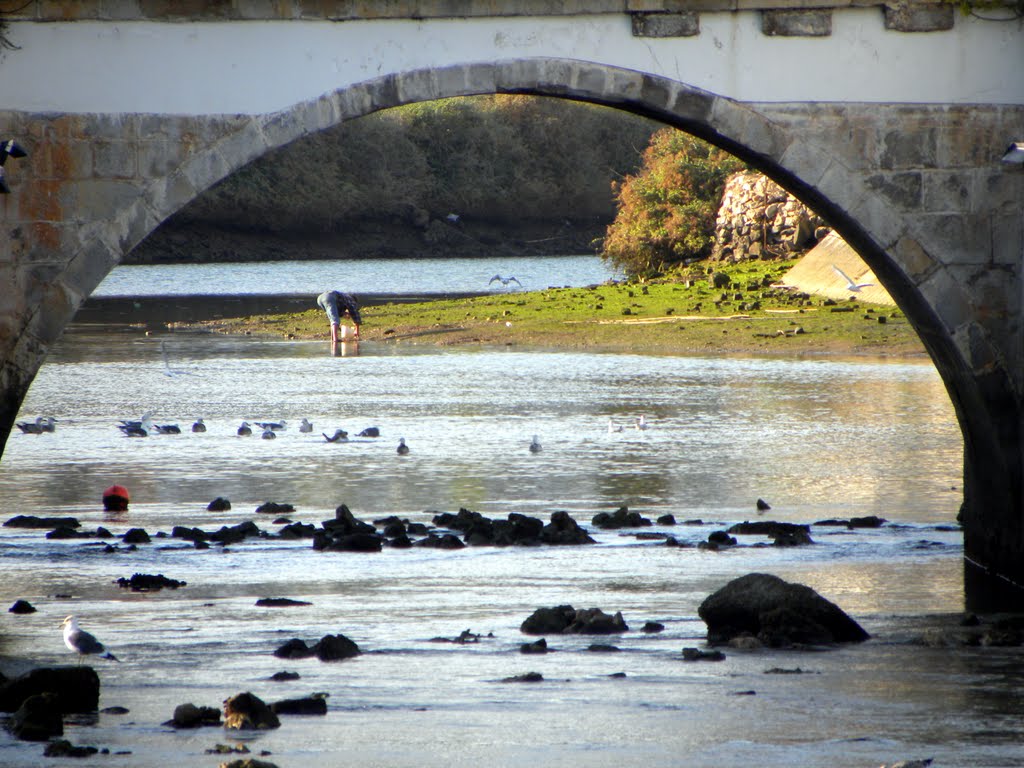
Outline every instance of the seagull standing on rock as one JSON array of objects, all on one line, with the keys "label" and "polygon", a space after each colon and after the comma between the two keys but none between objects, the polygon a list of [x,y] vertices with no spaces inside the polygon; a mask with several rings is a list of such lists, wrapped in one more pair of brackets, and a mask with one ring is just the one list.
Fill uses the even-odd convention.
[{"label": "seagull standing on rock", "polygon": [[106,650],[104,645],[91,634],[79,628],[75,616],[68,615],[61,624],[65,644],[69,649],[79,654],[79,664],[83,656],[90,655],[96,655],[114,661],[120,661],[115,656]]}]

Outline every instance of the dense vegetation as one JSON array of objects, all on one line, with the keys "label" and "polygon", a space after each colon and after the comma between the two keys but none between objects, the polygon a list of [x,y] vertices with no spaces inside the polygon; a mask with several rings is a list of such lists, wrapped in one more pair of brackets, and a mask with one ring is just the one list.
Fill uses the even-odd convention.
[{"label": "dense vegetation", "polygon": [[[461,229],[472,234],[482,225],[498,228],[493,241],[515,238],[537,223],[551,231],[571,226],[587,233],[576,240],[589,246],[616,214],[611,182],[637,170],[641,153],[658,124],[614,109],[556,99],[508,95],[439,100],[383,111],[298,140],[257,160],[195,199],[162,227],[134,256],[145,261],[145,251],[176,232],[204,233],[177,244],[184,258],[203,258],[199,251],[214,232],[286,238],[345,238],[346,256],[415,255],[402,250],[455,252],[459,255],[487,255],[487,239],[456,237],[444,231],[450,212],[459,215]],[[382,234],[360,251],[358,238],[374,233]],[[473,254],[458,252],[476,244]]]},{"label": "dense vegetation", "polygon": [[714,244],[716,219],[726,179],[732,173],[742,168],[742,163],[733,156],[687,134],[671,128],[663,128],[654,135],[643,155],[643,166],[638,173],[613,186],[617,194],[617,215],[605,238],[602,255],[627,274],[646,275],[661,273],[675,265],[708,257]]}]

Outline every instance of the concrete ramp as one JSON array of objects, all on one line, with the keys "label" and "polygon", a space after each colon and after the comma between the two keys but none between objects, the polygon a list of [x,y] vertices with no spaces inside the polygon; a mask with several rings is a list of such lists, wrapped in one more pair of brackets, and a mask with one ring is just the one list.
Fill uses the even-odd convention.
[{"label": "concrete ramp", "polygon": [[[838,300],[846,300],[853,296],[864,302],[895,306],[894,302],[885,289],[880,285],[870,269],[837,233],[831,232],[799,261],[781,280],[783,284],[795,287],[804,292]],[[847,290],[847,281],[836,272],[836,268],[842,271],[855,283],[872,283],[855,292]]]}]

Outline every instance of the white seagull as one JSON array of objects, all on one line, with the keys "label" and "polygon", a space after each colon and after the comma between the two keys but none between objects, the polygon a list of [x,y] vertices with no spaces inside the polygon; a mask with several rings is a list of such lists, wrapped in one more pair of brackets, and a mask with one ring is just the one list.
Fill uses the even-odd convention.
[{"label": "white seagull", "polygon": [[68,615],[61,624],[63,631],[63,638],[66,646],[71,650],[79,654],[79,663],[85,655],[98,655],[103,658],[115,661],[120,661],[115,656],[105,649],[105,646],[90,633],[79,628],[75,616]]},{"label": "white seagull", "polygon": [[118,427],[127,437],[146,437],[154,428],[151,417],[151,413],[147,412],[139,421],[130,421],[122,420]]},{"label": "white seagull", "polygon": [[534,435],[531,444],[529,445],[529,449],[531,453],[536,453],[541,452],[542,448],[537,435]]},{"label": "white seagull", "polygon": [[55,419],[51,417],[37,416],[34,422],[21,422],[17,423],[18,428],[24,433],[33,434],[41,434],[45,432],[55,432]]},{"label": "white seagull", "polygon": [[308,433],[312,432],[313,428],[312,424],[308,419],[304,417],[299,427],[299,433]]},{"label": "white seagull", "polygon": [[875,285],[872,283],[857,283],[853,280],[837,266],[833,264],[832,268],[840,277],[847,282],[846,289],[851,292],[859,292],[862,288]]},{"label": "white seagull", "polygon": [[634,425],[636,430],[646,430],[648,427],[644,415],[640,415],[642,416],[637,417]]},{"label": "white seagull", "polygon": [[607,429],[608,433],[619,433],[623,432],[623,426],[615,424],[613,420],[609,417]]},{"label": "white seagull", "polygon": [[497,281],[501,283],[503,286],[508,287],[511,282],[514,282],[522,288],[522,284],[518,279],[513,276],[503,277],[499,274],[497,274],[489,280],[488,285],[490,285]]}]

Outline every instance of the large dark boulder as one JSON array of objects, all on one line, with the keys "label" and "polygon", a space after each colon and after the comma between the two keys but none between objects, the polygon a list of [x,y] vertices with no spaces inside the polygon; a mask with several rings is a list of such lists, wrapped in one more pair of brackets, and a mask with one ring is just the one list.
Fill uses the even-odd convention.
[{"label": "large dark boulder", "polygon": [[314,695],[298,699],[287,699],[272,703],[271,708],[276,715],[327,715],[327,699],[323,696]]},{"label": "large dark boulder", "polygon": [[75,517],[41,517],[30,515],[17,515],[4,522],[4,527],[39,528],[51,529],[60,528],[76,528],[80,527],[80,523]]},{"label": "large dark boulder", "polygon": [[596,541],[565,511],[556,511],[551,514],[550,522],[542,528],[540,538],[543,543],[551,545],[571,545],[592,544]]},{"label": "large dark boulder", "polygon": [[0,712],[15,712],[29,696],[47,693],[54,694],[57,698],[57,705],[63,714],[96,712],[98,706],[100,687],[100,680],[94,669],[88,666],[64,666],[35,669],[0,685]]},{"label": "large dark boulder", "polygon": [[620,611],[611,616],[597,608],[585,609],[574,609],[570,604],[551,608],[539,608],[521,624],[520,630],[526,634],[615,634],[629,631]]},{"label": "large dark boulder", "polygon": [[651,521],[636,512],[632,512],[625,506],[618,508],[614,513],[601,512],[594,516],[592,520],[592,524],[597,527],[604,529],[615,529],[631,527],[642,527],[651,525]]},{"label": "large dark boulder", "polygon": [[725,644],[735,636],[754,635],[764,644],[771,647],[811,644],[816,645],[863,641],[869,639],[868,633],[842,610],[807,586],[787,582],[773,575],[754,573],[733,580],[703,601],[697,612],[708,627],[708,644]]},{"label": "large dark boulder", "polygon": [[316,656],[322,661],[335,661],[354,657],[362,653],[356,643],[343,635],[326,635],[317,643],[314,649]]},{"label": "large dark boulder", "polygon": [[165,722],[164,724],[177,729],[193,729],[206,726],[221,726],[221,713],[218,708],[206,706],[198,706],[192,703],[186,703],[176,706],[171,720]]},{"label": "large dark boulder", "polygon": [[15,738],[26,741],[48,741],[51,737],[63,735],[63,719],[57,695],[50,693],[29,696],[13,714],[8,723],[8,729]]},{"label": "large dark boulder", "polygon": [[223,702],[224,724],[225,729],[231,730],[250,729],[255,730],[274,729],[280,727],[280,722],[277,716],[267,704],[250,692],[245,692],[229,698]]}]

